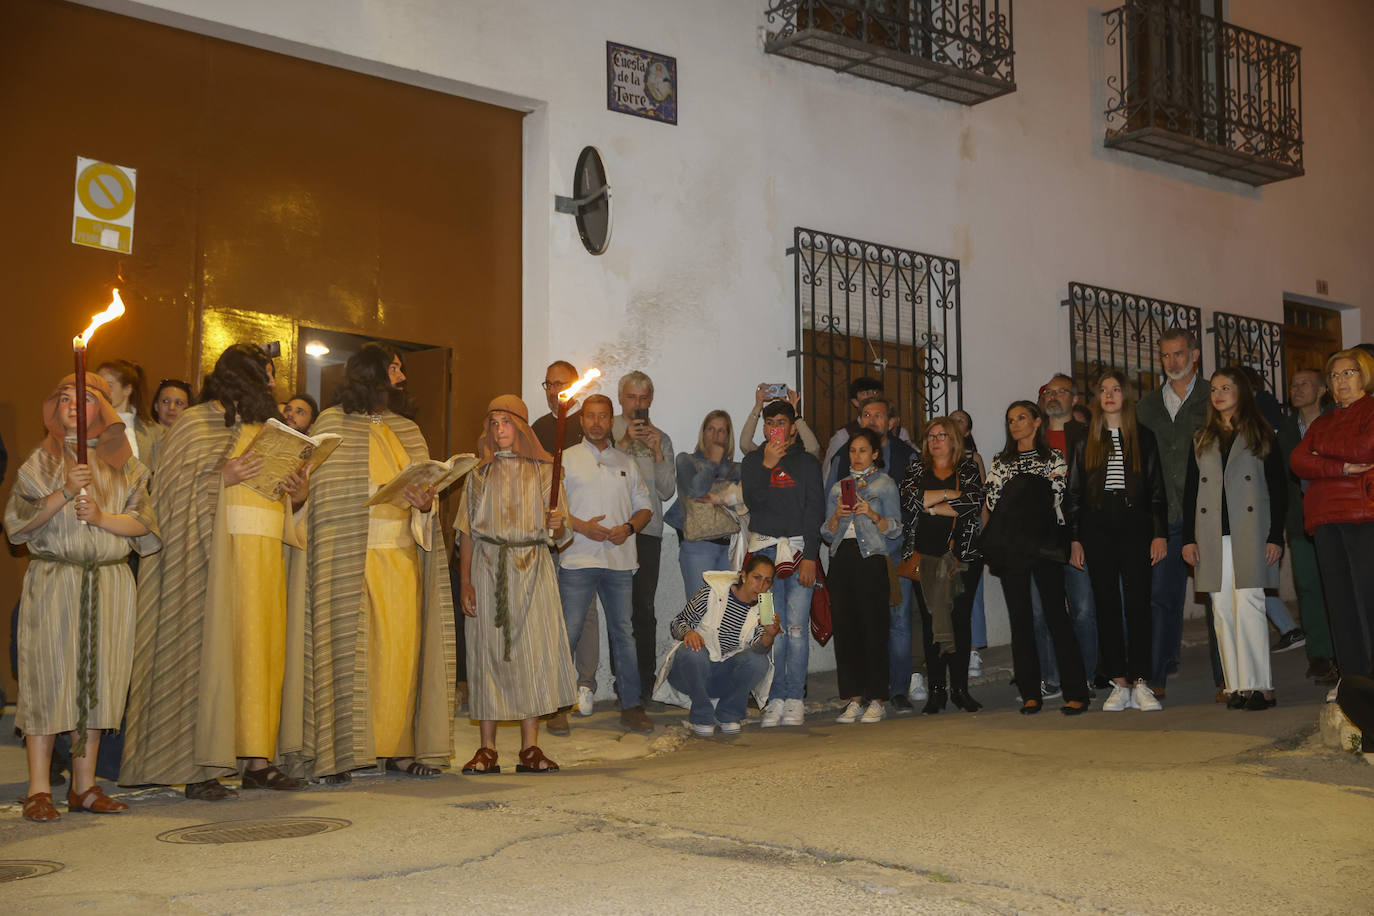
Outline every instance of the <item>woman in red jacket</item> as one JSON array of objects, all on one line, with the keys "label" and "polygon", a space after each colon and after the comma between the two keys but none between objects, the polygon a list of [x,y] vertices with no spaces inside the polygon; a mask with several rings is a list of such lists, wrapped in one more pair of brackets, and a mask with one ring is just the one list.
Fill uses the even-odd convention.
[{"label": "woman in red jacket", "polygon": [[1374,671],[1371,646],[1364,633],[1374,632],[1374,505],[1374,397],[1374,357],[1360,349],[1345,349],[1334,354],[1325,364],[1329,388],[1338,408],[1314,420],[1290,459],[1294,474],[1310,482],[1304,498],[1305,527],[1315,540],[1337,662],[1343,676],[1370,676]]}]

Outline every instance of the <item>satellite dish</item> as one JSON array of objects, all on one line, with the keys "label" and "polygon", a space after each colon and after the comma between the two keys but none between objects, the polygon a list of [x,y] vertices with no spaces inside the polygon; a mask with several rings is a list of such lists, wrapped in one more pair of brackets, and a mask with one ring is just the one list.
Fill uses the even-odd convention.
[{"label": "satellite dish", "polygon": [[607,249],[611,234],[611,192],[600,153],[594,146],[587,146],[580,153],[574,173],[573,197],[556,196],[556,212],[573,214],[584,246],[592,255],[600,255]]}]

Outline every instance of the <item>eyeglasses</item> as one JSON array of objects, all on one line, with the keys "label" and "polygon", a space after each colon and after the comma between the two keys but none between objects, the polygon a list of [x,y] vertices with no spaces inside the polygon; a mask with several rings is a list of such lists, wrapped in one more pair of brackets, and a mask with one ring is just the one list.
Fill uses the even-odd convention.
[{"label": "eyeglasses", "polygon": [[546,391],[560,391],[567,387],[572,383],[570,382],[566,383],[554,382],[546,380],[540,386]]},{"label": "eyeglasses", "polygon": [[1071,395],[1074,393],[1072,388],[1052,387],[1045,390],[1045,395]]},{"label": "eyeglasses", "polygon": [[933,441],[950,438],[948,433],[942,431],[929,433],[926,439]]},{"label": "eyeglasses", "polygon": [[1362,374],[1358,368],[1347,368],[1340,370],[1335,370],[1331,372],[1329,377],[1333,380],[1340,379],[1352,379]]}]

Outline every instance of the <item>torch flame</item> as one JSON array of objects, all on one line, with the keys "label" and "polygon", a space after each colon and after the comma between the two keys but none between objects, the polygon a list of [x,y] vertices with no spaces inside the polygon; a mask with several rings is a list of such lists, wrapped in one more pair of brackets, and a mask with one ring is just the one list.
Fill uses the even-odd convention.
[{"label": "torch flame", "polygon": [[558,393],[557,397],[559,401],[566,403],[570,401],[593,381],[601,376],[600,370],[596,368],[590,368],[580,378]]},{"label": "torch flame", "polygon": [[75,346],[83,348],[87,346],[96,329],[108,322],[123,315],[125,311],[125,307],[117,289],[113,289],[111,302],[104,311],[94,316],[85,331],[74,340]]}]

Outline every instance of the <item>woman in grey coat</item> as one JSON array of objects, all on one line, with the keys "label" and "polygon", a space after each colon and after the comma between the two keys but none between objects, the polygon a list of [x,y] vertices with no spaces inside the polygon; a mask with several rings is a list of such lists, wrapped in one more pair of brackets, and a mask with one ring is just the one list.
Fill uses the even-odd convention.
[{"label": "woman in grey coat", "polygon": [[1207,421],[1195,436],[1187,469],[1182,556],[1195,570],[1196,587],[1211,594],[1214,627],[1231,708],[1262,710],[1274,707],[1264,589],[1277,587],[1286,507],[1285,467],[1271,428],[1258,411],[1253,391],[1244,373],[1225,368],[1213,373]]}]

